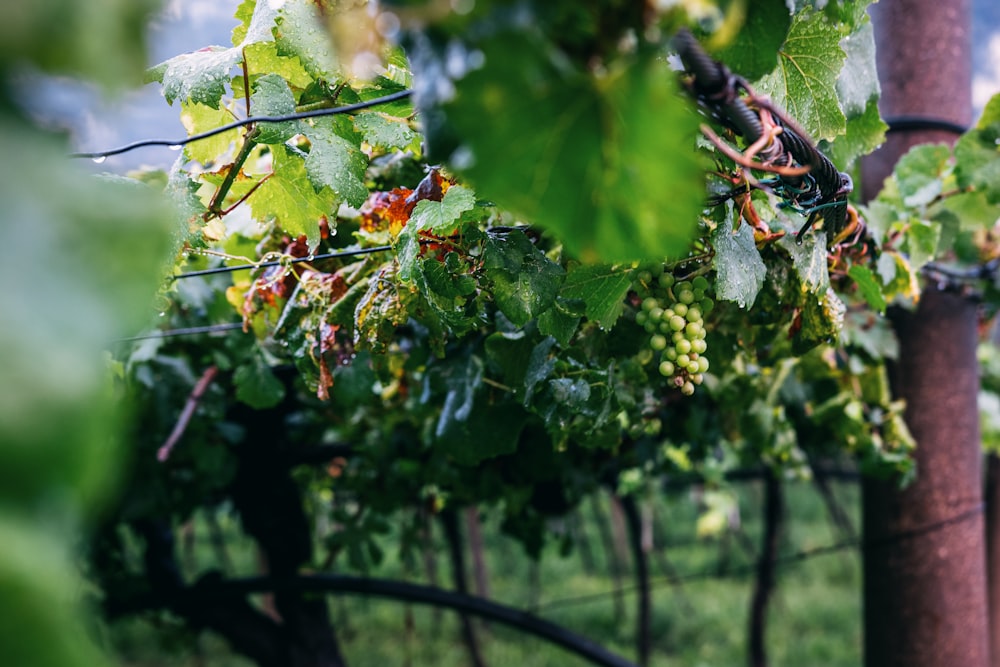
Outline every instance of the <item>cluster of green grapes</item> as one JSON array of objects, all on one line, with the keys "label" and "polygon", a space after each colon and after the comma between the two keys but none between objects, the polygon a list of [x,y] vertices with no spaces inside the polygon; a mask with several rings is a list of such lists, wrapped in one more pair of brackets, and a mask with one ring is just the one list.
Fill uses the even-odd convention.
[{"label": "cluster of green grapes", "polygon": [[659,373],[668,378],[685,395],[693,394],[696,386],[703,382],[704,374],[709,370],[709,361],[705,355],[706,349],[704,318],[714,307],[714,302],[708,294],[709,282],[704,276],[697,276],[692,281],[677,281],[671,273],[663,273],[658,278],[642,281],[647,275],[640,275],[639,284],[645,287],[640,294],[642,298],[640,310],[636,314],[636,322],[649,333],[648,348],[641,355],[642,361],[657,361]]}]

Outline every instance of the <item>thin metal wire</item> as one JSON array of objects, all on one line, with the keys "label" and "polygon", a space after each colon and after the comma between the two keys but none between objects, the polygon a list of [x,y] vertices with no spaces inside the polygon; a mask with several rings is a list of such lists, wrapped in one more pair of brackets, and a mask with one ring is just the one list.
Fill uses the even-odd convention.
[{"label": "thin metal wire", "polygon": [[138,141],[119,147],[105,151],[72,153],[69,157],[80,158],[101,159],[131,151],[141,147],[156,146],[178,147],[214,136],[230,130],[258,123],[276,123],[349,113],[389,103],[407,98],[412,95],[412,90],[408,89],[381,97],[350,105],[277,116],[265,116],[251,117],[233,122],[180,140],[155,139]]},{"label": "thin metal wire", "polygon": [[[976,517],[984,511],[985,503],[979,503],[961,512],[941,520],[909,530],[896,533],[874,540],[852,539],[803,550],[779,557],[775,561],[775,565],[784,568],[813,558],[851,549],[869,550],[888,546],[900,542],[934,532]],[[720,572],[713,569],[687,574],[655,578],[649,581],[649,588],[693,582],[699,580],[740,578],[754,574],[758,565],[754,563]],[[610,591],[557,599],[532,606],[531,611],[536,613],[540,611],[608,598],[622,592],[634,592],[638,590],[637,584]]]},{"label": "thin metal wire", "polygon": [[304,257],[277,260],[232,266],[224,266],[188,272],[170,276],[170,280],[178,280],[187,278],[220,274],[244,270],[248,270],[290,264],[365,255],[392,250],[392,245],[383,245],[365,248],[334,252]]},{"label": "thin metal wire", "polygon": [[158,339],[189,335],[209,334],[213,333],[230,331],[237,329],[242,329],[243,325],[240,321],[236,323],[228,323],[154,331],[144,334],[116,339],[111,343],[119,343],[134,342],[151,339]]}]

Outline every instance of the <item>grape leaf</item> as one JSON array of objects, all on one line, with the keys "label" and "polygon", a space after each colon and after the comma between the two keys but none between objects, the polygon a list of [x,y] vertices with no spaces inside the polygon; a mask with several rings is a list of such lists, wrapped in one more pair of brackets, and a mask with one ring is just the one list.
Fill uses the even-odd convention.
[{"label": "grape leaf", "polygon": [[439,202],[427,199],[418,202],[396,240],[396,251],[399,264],[399,277],[403,280],[412,280],[416,260],[419,253],[418,231],[428,228],[438,234],[452,232],[463,212],[470,210],[475,206],[475,194],[470,190],[460,186],[451,186]]},{"label": "grape leaf", "polygon": [[941,194],[943,186],[943,178],[950,169],[951,151],[945,144],[925,144],[913,147],[901,157],[894,170],[899,193],[906,207],[918,207],[925,206]]},{"label": "grape leaf", "polygon": [[147,71],[147,81],[160,81],[163,85],[162,93],[169,104],[173,104],[174,100],[190,101],[218,109],[221,98],[225,93],[231,70],[241,62],[242,56],[238,48],[207,47],[196,52],[179,55]]},{"label": "grape leaf", "polygon": [[779,244],[788,252],[791,257],[803,291],[814,294],[824,294],[829,286],[828,254],[826,247],[826,236],[823,232],[807,234],[800,242],[791,235],[787,234],[779,240]]},{"label": "grape leaf", "polygon": [[266,409],[278,405],[283,399],[285,395],[285,388],[271,370],[258,356],[237,368],[233,376],[233,381],[236,388],[236,398],[255,409]]},{"label": "grape leaf", "polygon": [[624,299],[632,284],[631,272],[621,267],[609,265],[574,265],[568,272],[559,296],[564,300],[579,300],[585,303],[585,314],[588,319],[597,323],[602,329],[611,330],[624,308]]},{"label": "grape leaf", "polygon": [[984,191],[977,191],[962,192],[949,196],[933,206],[928,212],[929,216],[933,219],[938,220],[944,215],[949,215],[960,224],[963,229],[972,230],[979,228],[987,229],[993,226],[1000,218],[1000,203],[990,202]]},{"label": "grape leaf", "polygon": [[[455,228],[461,214],[473,208],[476,201],[474,191],[461,186],[453,186],[448,188],[440,202],[427,199],[418,202],[411,213],[408,225],[413,225],[418,229],[425,229],[439,235],[451,233]],[[519,233],[522,238],[524,233]]]},{"label": "grape leaf", "polygon": [[515,326],[522,326],[552,305],[564,276],[564,269],[550,260],[520,231],[515,230],[502,237],[488,237],[483,253],[483,264],[488,278],[493,284],[493,295],[497,306]]},{"label": "grape leaf", "polygon": [[1000,203],[1000,135],[1000,93],[989,101],[975,128],[961,136],[955,146],[956,167],[955,172],[960,186],[964,188],[972,187],[983,191],[991,203]]},{"label": "grape leaf", "polygon": [[238,7],[234,16],[241,22],[232,30],[232,44],[236,47],[244,47],[259,42],[273,41],[273,31],[278,13],[277,3],[269,0],[260,1],[254,0],[244,0]]},{"label": "grape leaf", "polygon": [[305,162],[305,166],[309,176],[316,188],[328,187],[342,200],[355,207],[360,207],[368,196],[368,191],[364,181],[364,174],[368,164],[368,159],[360,149],[358,143],[342,136],[341,122],[349,123],[348,119],[324,119],[329,122],[318,122],[314,125],[302,127],[302,131],[310,139],[311,147]]},{"label": "grape leaf", "polygon": [[277,25],[275,32],[279,55],[296,56],[305,68],[314,78],[330,81],[338,80],[337,64],[335,59],[331,37],[319,13],[316,3],[309,0],[286,0],[282,4],[276,21]]},{"label": "grape leaf", "polygon": [[887,128],[878,111],[877,102],[880,91],[876,69],[874,32],[870,23],[866,19],[859,29],[842,40],[841,45],[846,55],[846,61],[837,81],[837,90],[846,119],[845,135],[839,137],[829,146],[823,146],[824,152],[842,169],[847,170],[859,156],[870,153],[884,141]]},{"label": "grape leaf", "polygon": [[712,244],[715,251],[713,265],[717,275],[715,287],[717,299],[736,302],[741,308],[751,308],[764,283],[766,268],[755,245],[753,234],[749,225],[741,224],[735,233],[730,230],[727,224],[721,224],[712,233]]},{"label": "grape leaf", "polygon": [[[271,31],[276,15],[269,2],[257,2],[247,24],[242,22],[233,32],[234,46],[230,48],[215,46],[206,47],[195,52],[178,55],[147,70],[146,81],[157,81],[163,84],[162,94],[170,105],[177,99],[199,103],[217,109],[230,77],[230,72],[243,61],[243,48],[255,42],[273,40]],[[246,22],[249,8],[244,4],[238,8],[237,17]],[[243,37],[239,42],[235,43],[236,37]]]},{"label": "grape leaf", "polygon": [[839,96],[842,109],[846,116],[850,117],[862,113],[871,99],[879,97],[880,89],[876,65],[876,48],[873,28],[870,22],[866,22],[858,30],[842,39],[840,45],[845,55],[844,65],[836,81],[836,90]]},{"label": "grape leaf", "polygon": [[410,127],[408,121],[403,118],[395,118],[379,112],[358,113],[354,118],[355,126],[366,142],[373,147],[384,149],[390,149],[394,148],[405,149],[413,144],[418,137],[417,133]]},{"label": "grape leaf", "polygon": [[847,118],[845,134],[839,137],[831,143],[823,142],[821,149],[841,170],[849,170],[857,159],[872,152],[884,142],[888,126],[882,119],[878,109],[878,101],[874,97],[867,104],[863,113],[859,115],[852,115]]},{"label": "grape leaf", "polygon": [[574,309],[569,307],[570,303],[567,299],[558,295],[552,306],[538,316],[538,327],[541,334],[554,337],[564,347],[568,345],[580,322],[582,316]]},{"label": "grape leaf", "polygon": [[259,75],[268,74],[278,74],[294,89],[305,89],[314,81],[297,57],[282,56],[278,52],[276,43],[272,41],[251,43],[243,48],[248,75],[252,78]]},{"label": "grape leaf", "polygon": [[756,85],[759,92],[769,95],[777,106],[784,108],[814,139],[832,140],[846,131],[846,121],[838,99],[837,82],[846,57],[839,44],[841,36],[837,29],[827,21],[822,14],[807,10],[795,15],[785,42],[779,51],[778,66],[774,71],[760,79]]},{"label": "grape leaf", "polygon": [[459,464],[470,466],[475,465],[484,460],[516,452],[519,436],[527,420],[527,413],[517,404],[507,401],[494,404],[487,403],[484,396],[477,396],[469,415],[463,420],[452,420],[446,423],[443,428],[436,433],[438,445],[444,453],[448,454]]},{"label": "grape leaf", "polygon": [[772,71],[776,67],[778,50],[783,44],[791,24],[791,14],[784,0],[757,0],[747,5],[745,21],[732,42],[713,55],[727,64],[732,71],[749,80],[757,79]]},{"label": "grape leaf", "polygon": [[[251,97],[251,109],[254,116],[274,116],[291,114],[295,112],[295,99],[286,81],[280,76],[276,74],[267,74],[256,79],[254,83],[254,91]],[[285,142],[298,132],[298,123],[293,120],[279,123],[260,123],[255,128],[255,138],[258,143],[267,144],[276,144]]]},{"label": "grape leaf", "polygon": [[255,218],[262,221],[276,220],[282,229],[294,237],[306,234],[310,247],[315,248],[320,239],[319,219],[325,216],[331,219],[336,210],[337,198],[333,191],[328,188],[323,188],[316,192],[307,173],[305,160],[286,146],[280,144],[272,147],[274,157],[271,175],[248,200]]},{"label": "grape leaf", "polygon": [[[223,107],[217,108],[191,102],[185,100],[181,105],[181,121],[189,136],[211,130],[231,121],[232,117],[229,111]],[[189,159],[195,160],[205,165],[210,163],[229,152],[231,145],[239,139],[239,130],[234,129],[205,139],[185,144],[184,151]]]},{"label": "grape leaf", "polygon": [[848,271],[848,275],[855,281],[862,296],[873,309],[880,313],[884,313],[887,305],[885,297],[882,292],[881,285],[872,271],[868,267],[856,264],[851,266]]},{"label": "grape leaf", "polygon": [[[629,68],[596,78],[559,63],[543,38],[523,29],[494,35],[475,45],[484,65],[464,75],[455,85],[446,79],[418,96],[431,152],[468,177],[480,194],[555,232],[571,250],[589,260],[615,261],[678,255],[685,251],[701,209],[702,171],[692,146],[697,120],[677,93],[674,74],[663,64],[650,60],[635,61]],[[432,54],[418,53],[414,56],[415,80],[447,70]]]},{"label": "grape leaf", "polygon": [[941,235],[941,225],[917,219],[911,219],[905,238],[904,248],[908,254],[909,263],[913,271],[918,271],[925,264],[930,261],[936,256]]}]

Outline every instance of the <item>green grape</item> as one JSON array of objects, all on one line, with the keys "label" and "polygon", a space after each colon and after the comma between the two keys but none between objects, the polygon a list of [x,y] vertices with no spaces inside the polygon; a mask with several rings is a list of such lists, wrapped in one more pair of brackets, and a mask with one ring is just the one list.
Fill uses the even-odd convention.
[{"label": "green grape", "polygon": [[645,366],[658,357],[657,371],[674,387],[686,395],[693,394],[697,385],[701,385],[709,366],[708,359],[702,355],[707,351],[705,317],[715,305],[708,294],[710,285],[705,276],[697,276],[691,281],[678,281],[671,273],[663,271],[662,267],[654,267],[648,270],[644,268],[636,274],[637,283],[635,288],[643,299],[634,320],[650,335],[636,359]]}]

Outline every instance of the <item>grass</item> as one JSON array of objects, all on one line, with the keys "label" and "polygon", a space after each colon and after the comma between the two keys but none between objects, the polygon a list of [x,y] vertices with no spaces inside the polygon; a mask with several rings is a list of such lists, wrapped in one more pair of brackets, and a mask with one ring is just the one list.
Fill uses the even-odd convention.
[{"label": "grass", "polygon": [[[745,664],[748,609],[753,587],[752,575],[695,579],[680,584],[669,581],[665,567],[682,576],[698,573],[715,574],[725,548],[731,569],[752,567],[754,559],[736,541],[698,540],[695,534],[696,506],[689,493],[665,495],[655,502],[658,552],[650,561],[653,584],[653,654],[650,666],[679,665],[690,667]],[[586,504],[579,515],[595,561],[588,570],[579,551],[562,558],[551,544],[537,566],[524,557],[518,545],[499,533],[496,516],[484,515],[483,526],[493,599],[523,609],[537,602],[539,614],[634,660],[636,601],[629,572],[616,603],[607,550],[600,542],[596,521]],[[860,557],[854,549],[814,557],[781,567],[769,610],[767,642],[770,665],[854,666],[861,663]],[[390,601],[344,596],[331,599],[332,616],[345,657],[351,667],[460,667],[469,664],[455,613]],[[252,664],[230,653],[222,641],[209,635],[194,636],[169,619],[160,618],[157,625],[136,618],[107,628],[107,641],[123,665],[138,667],[244,667]],[[787,511],[780,553],[789,554],[842,541],[813,485],[797,482],[786,484]],[[493,624],[480,628],[485,661],[492,667],[558,667],[588,664],[563,650],[514,630]],[[737,489],[743,531],[755,547],[759,543],[762,489],[752,482]],[[256,566],[252,545],[239,535],[235,521],[222,522],[236,574],[253,574]],[[373,576],[418,580],[388,548],[386,561]],[[857,488],[844,484],[834,489],[857,526]],[[194,554],[201,567],[215,566],[212,550],[199,539]],[[439,556],[440,578],[446,582],[448,564]]]}]

